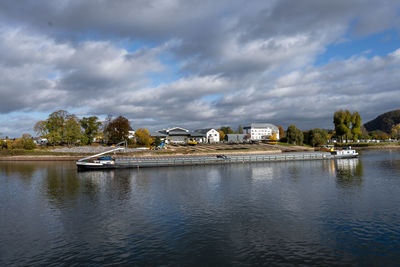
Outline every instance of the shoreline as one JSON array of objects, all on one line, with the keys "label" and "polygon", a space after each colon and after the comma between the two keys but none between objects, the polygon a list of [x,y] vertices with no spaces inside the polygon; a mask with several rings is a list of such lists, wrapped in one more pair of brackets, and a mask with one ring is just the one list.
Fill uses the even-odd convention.
[{"label": "shoreline", "polygon": [[[220,152],[198,153],[189,153],[191,154],[183,153],[179,153],[163,154],[165,155],[159,154],[157,155],[149,153],[135,154],[128,154],[130,153],[124,154],[116,154],[120,157],[131,157],[135,158],[136,157],[141,158],[145,157],[158,158],[164,158],[180,156],[213,156],[221,154],[230,155],[234,154],[236,155],[255,154],[259,154],[286,153],[279,150],[258,150],[254,151],[245,151],[247,152],[240,151]],[[4,156],[0,157],[0,162],[3,161],[76,161],[82,158],[92,155],[93,154],[86,154],[84,155],[79,155],[74,156],[68,155],[69,156],[56,155],[39,155],[41,156],[28,155]]]},{"label": "shoreline", "polygon": [[[304,149],[300,147],[297,149],[286,150],[280,146],[280,149],[265,149],[244,151],[242,150],[234,151],[236,150],[215,151],[205,152],[195,152],[189,153],[169,151],[165,153],[154,153],[153,151],[137,153],[116,153],[120,157],[141,157],[164,158],[180,156],[213,156],[221,154],[228,155],[241,155],[281,153],[301,152],[312,151],[319,151],[312,149]],[[76,155],[71,155],[71,153],[65,153],[69,155],[52,154],[52,152],[48,152],[48,154],[42,155],[4,155],[0,156],[0,162],[7,162],[30,161],[76,161],[80,159],[95,154],[91,153],[82,154],[76,153]],[[396,149],[400,149],[400,145],[390,145],[386,146],[376,146],[356,147],[352,147],[353,149],[358,150],[375,150]]]}]

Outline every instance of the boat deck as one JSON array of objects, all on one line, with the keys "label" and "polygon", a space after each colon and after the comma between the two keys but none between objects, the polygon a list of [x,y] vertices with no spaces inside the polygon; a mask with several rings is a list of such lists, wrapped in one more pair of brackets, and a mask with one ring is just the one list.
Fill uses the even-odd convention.
[{"label": "boat deck", "polygon": [[194,165],[220,164],[239,163],[262,162],[280,161],[303,160],[332,159],[336,157],[327,152],[299,152],[297,153],[263,154],[250,154],[245,155],[241,154],[235,155],[224,155],[224,157],[208,156],[190,156],[168,157],[119,157],[115,159],[115,168],[132,167],[152,167],[171,166]]}]

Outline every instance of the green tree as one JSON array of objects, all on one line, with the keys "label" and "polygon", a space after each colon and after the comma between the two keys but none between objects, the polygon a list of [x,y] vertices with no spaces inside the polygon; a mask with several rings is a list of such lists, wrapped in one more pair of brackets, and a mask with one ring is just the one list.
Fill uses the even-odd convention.
[{"label": "green tree", "polygon": [[361,138],[363,134],[361,128],[362,124],[361,123],[362,120],[361,117],[358,112],[354,112],[352,115],[351,120],[352,126],[351,133],[354,141],[355,141]]},{"label": "green tree", "polygon": [[346,139],[350,138],[351,134],[350,123],[351,125],[351,117],[352,119],[351,113],[347,110],[339,110],[334,113],[333,120],[335,127],[335,131],[337,136],[343,141],[343,138],[347,138]]},{"label": "green tree", "polygon": [[292,124],[288,127],[286,135],[287,137],[288,143],[292,144],[301,145],[299,146],[303,145],[303,141],[304,137],[303,132],[299,129],[293,124]]},{"label": "green tree", "polygon": [[47,131],[47,135],[46,136],[50,144],[54,145],[56,144],[60,144],[64,142],[63,138],[64,136],[65,124],[66,118],[70,115],[67,111],[63,110],[59,110],[50,114],[48,119],[46,121],[46,125],[45,127]]},{"label": "green tree", "polygon": [[135,136],[137,139],[138,144],[148,147],[149,146],[153,143],[153,140],[148,130],[143,128],[140,128],[135,131]]},{"label": "green tree", "polygon": [[107,136],[107,139],[109,143],[111,143],[115,144],[128,139],[129,132],[130,126],[128,119],[122,116],[119,116],[108,123],[106,128],[105,131],[105,136]]},{"label": "green tree", "polygon": [[307,143],[313,146],[314,147],[323,145],[327,143],[328,135],[328,133],[324,130],[317,128],[315,129],[313,129],[308,132],[308,138]]},{"label": "green tree", "polygon": [[82,137],[81,129],[79,121],[79,119],[74,115],[70,114],[66,116],[64,123],[62,141],[67,144],[70,145],[77,143],[77,141],[81,139]]},{"label": "green tree", "polygon": [[[157,147],[157,146],[161,145],[162,142],[160,137],[158,136],[157,135],[154,139],[153,145]],[[135,133],[136,135],[136,132]]]},{"label": "green tree", "polygon": [[0,138],[0,149],[7,149],[7,144],[6,140],[1,140]]},{"label": "green tree", "polygon": [[33,137],[29,134],[23,134],[21,138],[22,146],[22,148],[28,150],[32,150],[36,148],[36,145],[32,138]]},{"label": "green tree", "polygon": [[225,133],[225,135],[228,134],[234,134],[234,132],[231,128],[227,126],[224,126],[219,129]]},{"label": "green tree", "polygon": [[83,134],[85,143],[90,144],[88,145],[92,144],[92,143],[94,139],[99,133],[100,128],[102,124],[99,120],[98,122],[98,117],[94,116],[90,116],[92,117],[84,117],[80,120],[80,124],[83,130]]}]

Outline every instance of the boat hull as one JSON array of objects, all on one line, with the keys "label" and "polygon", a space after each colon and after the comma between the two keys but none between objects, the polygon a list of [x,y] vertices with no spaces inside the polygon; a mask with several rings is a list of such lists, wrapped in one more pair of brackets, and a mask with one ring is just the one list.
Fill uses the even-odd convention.
[{"label": "boat hull", "polygon": [[87,170],[104,169],[114,169],[118,167],[114,164],[95,163],[91,162],[78,162],[80,161],[76,162],[78,170]]},{"label": "boat hull", "polygon": [[306,152],[304,153],[287,153],[246,155],[217,155],[214,157],[207,156],[179,157],[151,158],[128,158],[116,159],[111,162],[96,162],[78,161],[77,164],[79,170],[96,170],[128,168],[164,167],[171,166],[192,166],[199,165],[220,164],[247,163],[266,162],[283,161],[306,160],[342,159],[345,158],[356,158],[359,153],[343,153],[337,154],[325,152],[319,152],[315,153]]}]

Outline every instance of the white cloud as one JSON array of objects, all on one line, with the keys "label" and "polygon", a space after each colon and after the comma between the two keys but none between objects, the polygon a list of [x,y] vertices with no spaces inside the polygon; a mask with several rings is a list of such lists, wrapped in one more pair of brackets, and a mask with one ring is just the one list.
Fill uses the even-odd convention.
[{"label": "white cloud", "polygon": [[[52,112],[58,109],[79,110],[80,114],[111,114],[128,116],[139,127],[159,128],[178,124],[192,128],[212,126],[243,124],[253,121],[268,121],[286,126],[292,122],[301,127],[332,127],[331,116],[339,108],[356,109],[369,120],[379,113],[399,107],[395,95],[399,93],[400,48],[380,57],[361,51],[347,59],[339,59],[315,66],[313,61],[332,44],[338,45],[343,39],[350,43],[354,33],[361,36],[389,29],[398,29],[399,19],[396,11],[400,5],[397,1],[387,1],[384,6],[380,1],[325,1],[309,0],[300,2],[283,0],[251,3],[244,1],[113,1],[79,2],[65,0],[56,4],[46,1],[18,3],[3,0],[0,4],[0,75],[0,114],[28,114],[33,111]],[[21,125],[1,120],[0,125],[1,131],[16,132],[26,130]],[[21,11],[20,5],[27,7]]]}]

